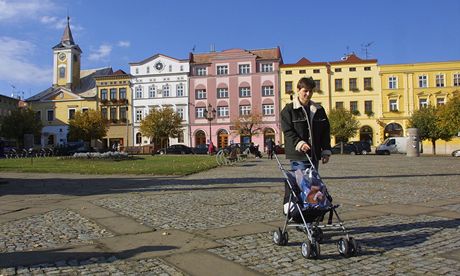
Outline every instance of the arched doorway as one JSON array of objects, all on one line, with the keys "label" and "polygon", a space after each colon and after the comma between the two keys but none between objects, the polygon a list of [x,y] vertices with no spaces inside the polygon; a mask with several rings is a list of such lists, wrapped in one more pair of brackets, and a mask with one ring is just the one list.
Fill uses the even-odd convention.
[{"label": "arched doorway", "polygon": [[371,145],[373,145],[373,129],[369,126],[366,125],[366,126],[361,127],[359,135],[360,141],[363,141],[367,142]]},{"label": "arched doorway", "polygon": [[140,145],[142,142],[142,135],[139,131],[136,135],[136,144]]},{"label": "arched doorway", "polygon": [[49,134],[47,141],[47,145],[54,145],[55,141],[55,136],[51,134],[50,136]]},{"label": "arched doorway", "polygon": [[271,128],[266,128],[264,131],[264,142],[263,147],[265,150],[268,140],[270,140],[271,139],[274,143],[275,141],[275,131]]},{"label": "arched doorway", "polygon": [[202,144],[206,144],[206,135],[204,131],[202,130],[198,130],[195,134],[195,146],[201,145]]},{"label": "arched doorway", "polygon": [[385,138],[392,137],[402,137],[403,135],[403,129],[401,125],[397,123],[391,123],[387,125],[386,124],[384,131],[384,136]]},{"label": "arched doorway", "polygon": [[229,135],[227,131],[223,129],[222,129],[218,131],[218,143],[217,145],[219,149],[222,149],[228,146],[228,137]]}]

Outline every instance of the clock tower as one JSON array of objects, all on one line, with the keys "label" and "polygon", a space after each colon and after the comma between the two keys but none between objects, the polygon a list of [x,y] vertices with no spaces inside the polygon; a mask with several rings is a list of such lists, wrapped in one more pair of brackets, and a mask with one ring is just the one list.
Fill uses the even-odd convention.
[{"label": "clock tower", "polygon": [[65,87],[72,90],[76,89],[79,85],[80,80],[81,58],[81,54],[82,52],[79,46],[75,44],[72,35],[70,27],[70,19],[71,18],[67,17],[67,23],[62,37],[60,43],[53,47],[53,87]]}]

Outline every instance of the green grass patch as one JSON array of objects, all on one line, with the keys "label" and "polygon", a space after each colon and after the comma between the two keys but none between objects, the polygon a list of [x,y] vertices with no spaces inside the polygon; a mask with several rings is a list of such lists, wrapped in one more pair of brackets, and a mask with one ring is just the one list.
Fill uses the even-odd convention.
[{"label": "green grass patch", "polygon": [[5,159],[0,159],[0,171],[45,173],[67,173],[90,174],[128,174],[151,175],[186,175],[210,169],[218,166],[214,157],[205,155],[157,155],[153,156],[135,156],[126,160],[109,160],[87,159],[76,159],[53,157],[39,158],[35,158]]}]

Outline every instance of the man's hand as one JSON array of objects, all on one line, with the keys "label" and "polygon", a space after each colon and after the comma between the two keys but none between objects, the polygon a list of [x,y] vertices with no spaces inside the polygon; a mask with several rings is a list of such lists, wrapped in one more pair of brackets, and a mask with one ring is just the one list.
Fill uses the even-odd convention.
[{"label": "man's hand", "polygon": [[327,155],[324,155],[322,158],[322,163],[325,164],[329,162],[329,157],[331,156]]},{"label": "man's hand", "polygon": [[306,143],[305,143],[301,146],[300,150],[301,148],[301,151],[305,153],[309,150],[310,150],[310,146]]}]

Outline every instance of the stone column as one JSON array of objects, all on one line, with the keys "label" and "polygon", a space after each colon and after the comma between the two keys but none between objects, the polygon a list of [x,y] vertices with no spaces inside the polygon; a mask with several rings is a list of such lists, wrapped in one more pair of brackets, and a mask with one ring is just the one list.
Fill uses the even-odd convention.
[{"label": "stone column", "polygon": [[408,128],[407,130],[408,134],[407,147],[407,156],[410,157],[419,157],[420,155],[419,146],[420,140],[419,142],[418,129],[416,128]]}]

